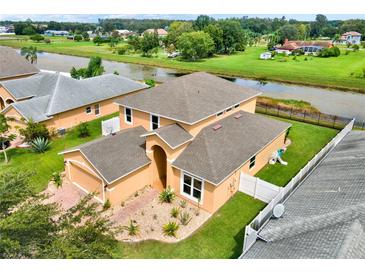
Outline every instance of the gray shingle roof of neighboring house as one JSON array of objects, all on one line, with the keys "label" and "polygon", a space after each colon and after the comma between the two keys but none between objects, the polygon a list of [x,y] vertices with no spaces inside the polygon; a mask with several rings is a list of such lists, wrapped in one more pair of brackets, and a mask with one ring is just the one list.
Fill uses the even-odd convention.
[{"label": "gray shingle roof of neighboring house", "polygon": [[152,135],[156,135],[160,137],[165,143],[173,149],[174,149],[185,143],[192,140],[193,136],[180,126],[177,124],[172,124],[170,125],[164,126],[152,131],[150,131],[143,135],[144,136]]},{"label": "gray shingle roof of neighboring house", "polygon": [[241,102],[246,101],[254,97],[258,96],[261,92],[251,89],[242,87],[228,80],[203,72],[197,72],[170,80],[156,87],[123,98],[116,101],[120,105],[146,112],[154,114],[188,124],[193,124],[218,113]]},{"label": "gray shingle roof of neighboring house", "polygon": [[34,74],[40,71],[33,65],[26,61],[24,57],[20,56],[14,49],[7,47],[0,46],[0,79],[13,77]]},{"label": "gray shingle roof of neighboring house", "polygon": [[141,126],[123,130],[114,135],[110,135],[64,151],[62,154],[78,150],[84,155],[106,181],[109,184],[118,179],[123,177],[140,168],[150,163],[150,159],[146,156],[145,147],[146,138],[140,136],[147,131]]},{"label": "gray shingle roof of neighboring house", "polygon": [[19,79],[0,82],[15,98],[31,98],[27,100],[11,104],[22,113],[27,119],[32,118],[34,121],[39,122],[49,119],[53,115],[101,101],[142,89],[147,87],[146,85],[121,76],[110,74],[103,75],[82,80],[78,80],[64,76],[58,73],[40,73],[25,79]]},{"label": "gray shingle roof of neighboring house", "polygon": [[[224,179],[264,148],[282,133],[286,131],[291,125],[285,122],[272,119],[263,116],[242,111],[239,111],[213,124],[203,128],[189,145],[178,157],[172,164],[175,167],[181,169],[210,182],[216,185],[220,184]],[[221,125],[220,129],[213,129],[217,125]]]},{"label": "gray shingle roof of neighboring house", "polygon": [[266,241],[258,240],[242,258],[334,258],[365,258],[365,136],[365,132],[351,131],[335,148],[292,195],[285,203],[285,211],[283,217],[279,219],[271,219],[258,235]]}]

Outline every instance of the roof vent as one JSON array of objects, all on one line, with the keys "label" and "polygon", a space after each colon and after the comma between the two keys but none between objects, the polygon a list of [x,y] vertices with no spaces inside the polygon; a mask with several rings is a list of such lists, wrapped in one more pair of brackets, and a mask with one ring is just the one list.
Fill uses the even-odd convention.
[{"label": "roof vent", "polygon": [[215,131],[219,130],[222,126],[221,124],[215,124],[217,125],[213,126],[213,130]]},{"label": "roof vent", "polygon": [[279,203],[279,204],[276,205],[273,209],[273,217],[277,219],[283,216],[285,208],[284,205]]},{"label": "roof vent", "polygon": [[238,119],[242,117],[242,114],[241,113],[237,113],[234,117],[236,119]]}]

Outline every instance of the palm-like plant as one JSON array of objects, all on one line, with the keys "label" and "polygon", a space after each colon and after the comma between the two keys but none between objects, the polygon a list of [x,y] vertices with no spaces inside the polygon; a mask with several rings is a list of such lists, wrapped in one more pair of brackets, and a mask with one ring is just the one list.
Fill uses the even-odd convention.
[{"label": "palm-like plant", "polygon": [[122,228],[128,232],[128,235],[133,236],[134,236],[138,235],[140,230],[138,224],[137,226],[137,222],[134,220],[130,220],[130,224],[127,226],[123,226]]},{"label": "palm-like plant", "polygon": [[39,137],[35,139],[31,142],[32,150],[38,153],[44,153],[48,148],[50,144],[49,140],[45,138]]},{"label": "palm-like plant", "polygon": [[173,190],[173,189],[169,188],[171,187],[169,185],[167,188],[160,193],[159,198],[161,202],[170,203],[174,200],[175,196],[175,194]]},{"label": "palm-like plant", "polygon": [[31,63],[32,64],[37,62],[37,48],[32,46],[28,46],[30,47],[25,47],[21,48],[21,55],[25,57],[25,59]]},{"label": "palm-like plant", "polygon": [[177,223],[173,222],[170,222],[166,224],[163,227],[163,231],[164,235],[174,237],[176,237],[176,233],[179,228],[179,225]]}]

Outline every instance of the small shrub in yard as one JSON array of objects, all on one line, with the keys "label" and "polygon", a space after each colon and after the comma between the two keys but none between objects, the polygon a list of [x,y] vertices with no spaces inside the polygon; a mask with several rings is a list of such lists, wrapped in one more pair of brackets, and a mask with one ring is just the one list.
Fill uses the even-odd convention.
[{"label": "small shrub in yard", "polygon": [[103,210],[108,210],[111,206],[110,200],[108,198],[103,205]]},{"label": "small shrub in yard", "polygon": [[175,222],[170,222],[166,224],[163,227],[163,232],[165,236],[167,236],[176,237],[176,233],[179,228],[179,225]]},{"label": "small shrub in yard", "polygon": [[135,236],[139,234],[139,226],[138,226],[136,221],[134,220],[130,220],[130,222],[128,226],[123,226],[123,229],[127,231],[129,236]]},{"label": "small shrub in yard", "polygon": [[79,138],[85,138],[89,136],[90,136],[90,131],[87,123],[80,123],[77,127],[77,134]]},{"label": "small shrub in yard", "polygon": [[145,84],[149,86],[150,87],[154,87],[156,85],[155,80],[151,79],[146,79],[145,82]]},{"label": "small shrub in yard", "polygon": [[181,224],[185,226],[192,220],[192,218],[188,212],[184,212],[180,213],[179,219]]},{"label": "small shrub in yard", "polygon": [[62,186],[62,181],[60,172],[54,172],[52,175],[52,180],[58,189],[59,188]]},{"label": "small shrub in yard", "polygon": [[26,127],[22,129],[23,128],[19,129],[20,134],[23,136],[24,136],[24,140],[29,143],[38,138],[50,139],[50,133],[46,126],[43,124],[37,123],[32,120],[30,120],[26,123]]},{"label": "small shrub in yard", "polygon": [[170,203],[174,200],[175,196],[175,195],[174,191],[170,188],[170,186],[168,187],[160,193],[160,194],[159,198],[161,202]]},{"label": "small shrub in yard", "polygon": [[34,152],[39,153],[44,153],[49,147],[50,143],[47,138],[38,137],[31,142],[31,146]]},{"label": "small shrub in yard", "polygon": [[178,217],[176,216],[178,216],[180,212],[179,208],[175,207],[173,208],[172,208],[170,213],[171,215],[171,217],[176,218]]},{"label": "small shrub in yard", "polygon": [[186,208],[187,204],[186,200],[181,200],[180,203],[180,207],[182,208]]},{"label": "small shrub in yard", "polygon": [[154,221],[155,220],[159,219],[158,218],[158,217],[155,213],[153,216]]}]

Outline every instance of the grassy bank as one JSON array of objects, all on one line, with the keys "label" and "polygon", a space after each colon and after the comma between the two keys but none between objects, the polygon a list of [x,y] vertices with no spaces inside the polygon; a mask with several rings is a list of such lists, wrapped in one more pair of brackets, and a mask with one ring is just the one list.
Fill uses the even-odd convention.
[{"label": "grassy bank", "polygon": [[64,39],[56,38],[49,44],[33,42],[29,40],[0,40],[0,45],[4,45],[19,48],[32,45],[43,51],[71,55],[87,57],[98,55],[104,59],[108,60],[171,68],[189,71],[205,71],[217,74],[262,79],[292,83],[351,90],[365,93],[365,78],[361,77],[363,68],[365,67],[365,51],[352,52],[347,55],[343,54],[336,58],[321,58],[300,56],[294,60],[292,56],[284,60],[282,57],[278,57],[274,60],[259,60],[259,54],[267,50],[265,47],[250,47],[244,52],[228,56],[218,56],[196,62],[188,62],[175,59],[168,59],[165,55],[160,53],[154,57],[142,57],[138,54],[126,55],[118,55],[107,45],[96,46],[91,42],[76,42]]}]

